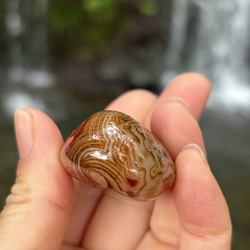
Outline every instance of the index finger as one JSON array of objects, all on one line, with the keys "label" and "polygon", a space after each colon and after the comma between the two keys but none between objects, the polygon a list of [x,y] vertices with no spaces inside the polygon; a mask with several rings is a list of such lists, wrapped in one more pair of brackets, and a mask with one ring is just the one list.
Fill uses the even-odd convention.
[{"label": "index finger", "polygon": [[198,120],[207,102],[210,92],[211,88],[211,84],[209,80],[201,74],[195,73],[185,73],[178,76],[171,81],[167,87],[162,93],[159,98],[157,104],[158,105],[163,102],[167,99],[173,97],[179,97],[183,99],[187,104],[189,108],[192,115]]}]

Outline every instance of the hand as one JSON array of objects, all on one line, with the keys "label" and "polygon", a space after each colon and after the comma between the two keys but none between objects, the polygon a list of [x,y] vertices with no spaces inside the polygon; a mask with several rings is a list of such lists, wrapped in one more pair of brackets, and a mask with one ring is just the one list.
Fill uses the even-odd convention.
[{"label": "hand", "polygon": [[156,249],[212,249],[225,250],[230,249],[231,237],[231,222],[227,205],[219,186],[210,170],[206,159],[205,148],[200,129],[197,122],[205,106],[210,90],[210,82],[201,75],[189,73],[181,75],[173,80],[158,98],[151,93],[143,90],[134,90],[124,94],[109,105],[108,109],[121,111],[131,116],[152,130],[174,158],[177,170],[177,179],[173,189],[151,202],[126,201],[108,196],[93,188],[71,178],[65,171],[60,162],[59,155],[63,144],[63,140],[59,131],[53,121],[40,111],[30,108],[18,110],[15,117],[16,132],[20,158],[17,169],[17,178],[0,216],[0,249],[58,249],[69,250],[78,249],[99,250],[136,249],[141,250]]}]

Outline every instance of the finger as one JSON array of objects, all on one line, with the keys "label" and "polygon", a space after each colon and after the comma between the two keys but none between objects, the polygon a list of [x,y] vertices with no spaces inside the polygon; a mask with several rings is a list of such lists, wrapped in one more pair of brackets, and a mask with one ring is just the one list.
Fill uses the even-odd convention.
[{"label": "finger", "polygon": [[231,225],[229,211],[225,200],[220,188],[213,175],[203,154],[201,149],[196,145],[191,144],[182,151],[178,156],[176,160],[177,172],[177,180],[174,189],[174,193],[176,205],[181,222],[181,229],[182,235],[180,241],[180,249],[222,249],[230,249],[231,230]]},{"label": "finger", "polygon": [[12,188],[11,193],[7,198],[6,205],[0,216],[0,249],[58,249],[62,241],[66,228],[71,208],[73,189],[72,179],[68,175],[61,165],[59,159],[59,154],[63,141],[59,131],[55,124],[46,115],[39,111],[34,109],[23,109],[16,112],[15,117],[15,121],[17,141],[21,158],[18,165],[16,182]]},{"label": "finger", "polygon": [[84,238],[83,245],[86,249],[110,249],[110,245],[114,249],[135,249],[139,242],[142,238],[148,228],[148,224],[150,217],[152,206],[152,202],[125,201],[121,198],[117,199],[111,196],[104,195],[91,221],[86,234]]},{"label": "finger", "polygon": [[[97,208],[89,224],[88,229],[83,241],[83,246],[89,249],[110,249],[110,246],[115,249],[134,249],[138,242],[142,237],[147,229],[152,206],[152,203],[134,201],[128,202],[122,199],[116,199],[110,196],[104,195]],[[136,91],[131,91],[123,95],[112,103],[107,109],[117,110],[125,113],[142,123],[152,105],[154,105],[157,97],[149,92],[141,90],[134,90]]]},{"label": "finger", "polygon": [[[189,143],[197,143],[204,148],[201,132],[198,124],[196,120],[192,115],[184,102],[179,98],[170,98],[170,99],[158,105],[152,116],[152,131],[167,149],[174,158],[176,158],[177,154],[181,151],[183,147]],[[152,215],[150,222],[150,229],[145,236],[141,244],[139,249],[151,249],[147,246],[159,245],[159,247],[165,247],[165,249],[177,247],[179,239],[180,220],[176,208],[172,190],[157,199],[154,204]],[[177,169],[178,174],[179,169]]]},{"label": "finger", "polygon": [[178,249],[179,239],[180,221],[179,216],[177,212],[173,195],[173,191],[170,191],[159,197],[155,200],[152,215],[150,221],[150,225],[148,230],[137,248],[137,250],[165,249]]},{"label": "finger", "polygon": [[163,102],[167,99],[173,97],[179,97],[185,101],[189,107],[191,114],[198,120],[205,106],[209,96],[211,88],[211,84],[209,80],[200,74],[194,73],[185,73],[178,76],[171,81],[167,87],[162,93],[159,98],[158,103],[159,104]]},{"label": "finger", "polygon": [[197,143],[205,152],[205,148],[203,140],[201,131],[199,127],[198,123],[184,103],[178,98],[168,100],[160,104],[155,110],[152,116],[151,123],[151,128],[154,135],[158,138],[173,157],[175,159],[177,155],[182,149],[186,145],[190,143]]},{"label": "finger", "polygon": [[122,95],[111,103],[107,108],[109,110],[115,110],[120,111],[132,117],[138,121],[139,122],[143,124],[149,129],[149,124],[145,125],[145,121],[148,116],[149,116],[149,112],[152,110],[152,106],[154,107],[157,102],[157,96],[150,92],[145,90],[132,90]]},{"label": "finger", "polygon": [[146,127],[150,127],[151,120],[151,116],[154,111],[157,107],[159,105],[163,102],[170,98],[177,97],[181,98],[189,107],[191,114],[198,120],[205,106],[208,99],[210,93],[211,85],[210,81],[202,75],[194,73],[185,73],[178,76],[171,81],[163,91],[159,97],[157,101],[151,108],[147,117],[145,121]]},{"label": "finger", "polygon": [[[69,222],[67,228],[63,242],[69,245],[80,246],[88,224],[102,196],[102,192],[101,191],[81,182],[77,180],[74,180],[75,187],[74,200]],[[64,249],[66,248],[61,248]]]}]

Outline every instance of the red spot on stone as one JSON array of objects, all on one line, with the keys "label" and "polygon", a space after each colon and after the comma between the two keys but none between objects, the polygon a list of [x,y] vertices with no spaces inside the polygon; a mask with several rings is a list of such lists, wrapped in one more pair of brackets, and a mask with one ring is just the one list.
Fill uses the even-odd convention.
[{"label": "red spot on stone", "polygon": [[132,187],[136,186],[138,183],[138,181],[130,178],[126,177],[126,179],[129,185]]}]

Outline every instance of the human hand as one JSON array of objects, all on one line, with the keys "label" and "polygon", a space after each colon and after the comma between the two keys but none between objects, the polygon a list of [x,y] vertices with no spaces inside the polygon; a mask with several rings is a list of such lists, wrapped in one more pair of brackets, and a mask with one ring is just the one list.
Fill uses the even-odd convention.
[{"label": "human hand", "polygon": [[210,84],[208,80],[197,74],[182,74],[173,80],[158,98],[150,92],[139,90],[130,91],[121,96],[109,105],[108,109],[118,110],[131,116],[151,130],[168,150],[175,160],[177,171],[177,177],[174,189],[150,202],[126,201],[122,199],[115,199],[72,178],[68,175],[62,166],[59,157],[63,142],[60,132],[52,120],[40,111],[30,108],[17,111],[15,119],[17,140],[20,158],[18,165],[16,182],[12,188],[11,193],[7,198],[6,205],[0,216],[0,249],[59,249],[66,250],[87,249],[92,250],[119,249],[180,249],[225,250],[230,249],[231,237],[231,222],[227,205],[219,186],[210,170],[205,154],[205,148],[200,130],[197,121],[205,106],[210,90]]}]

